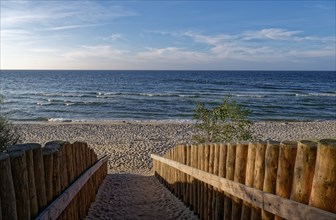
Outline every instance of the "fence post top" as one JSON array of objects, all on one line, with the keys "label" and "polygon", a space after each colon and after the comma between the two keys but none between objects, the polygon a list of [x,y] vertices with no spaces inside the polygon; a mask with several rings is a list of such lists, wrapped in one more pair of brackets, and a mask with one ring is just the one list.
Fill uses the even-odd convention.
[{"label": "fence post top", "polygon": [[56,141],[47,142],[45,145],[45,148],[57,148],[61,147],[61,146],[66,144],[70,144],[69,142],[65,141],[58,140]]},{"label": "fence post top", "polygon": [[336,139],[323,139],[319,141],[319,144],[326,145],[330,147],[332,147],[336,148]]},{"label": "fence post top", "polygon": [[1,152],[0,153],[0,160],[4,160],[10,157],[9,156],[7,153]]},{"label": "fence post top", "polygon": [[13,145],[8,147],[7,151],[9,152],[16,151],[25,150],[23,151],[30,150],[34,150],[42,147],[41,146],[41,145],[37,143],[27,143],[25,144],[19,144]]},{"label": "fence post top", "polygon": [[42,154],[45,155],[49,155],[54,153],[58,151],[58,149],[54,148],[44,148],[46,147],[42,148]]},{"label": "fence post top", "polygon": [[9,158],[14,158],[23,156],[25,153],[25,151],[23,150],[15,150],[17,151],[12,151],[8,152],[8,155],[11,157]]},{"label": "fence post top", "polygon": [[299,142],[286,140],[284,142],[283,140],[280,144],[280,145],[288,147],[296,147],[298,143]]},{"label": "fence post top", "polygon": [[305,145],[309,147],[317,147],[317,142],[309,140],[301,140],[297,143],[300,144]]}]

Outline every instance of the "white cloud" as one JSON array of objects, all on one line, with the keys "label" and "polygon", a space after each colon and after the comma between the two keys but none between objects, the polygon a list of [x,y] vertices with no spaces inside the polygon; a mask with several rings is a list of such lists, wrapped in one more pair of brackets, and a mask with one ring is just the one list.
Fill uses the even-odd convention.
[{"label": "white cloud", "polygon": [[112,41],[121,40],[125,40],[125,37],[121,34],[112,34],[109,36],[105,37],[101,37],[102,40],[107,41]]},{"label": "white cloud", "polygon": [[120,59],[120,58],[128,53],[127,51],[118,50],[109,45],[102,45],[90,46],[84,45],[79,48],[63,54],[62,56],[69,59],[73,59],[94,58],[115,59]]},{"label": "white cloud", "polygon": [[243,39],[247,40],[258,39],[262,39],[281,40],[289,40],[296,35],[302,32],[300,31],[289,31],[284,29],[276,28],[270,28],[268,29],[264,29],[257,31],[247,31],[244,33],[243,34]]},{"label": "white cloud", "polygon": [[182,36],[186,36],[191,38],[194,39],[195,42],[205,43],[211,45],[215,45],[221,42],[226,41],[230,41],[238,38],[236,37],[238,36],[225,34],[209,36],[206,35],[196,34],[192,32],[189,31],[184,33],[183,32]]},{"label": "white cloud", "polygon": [[73,25],[57,26],[43,29],[43,30],[48,31],[56,31],[61,30],[76,29],[80,28],[93,27],[104,25],[105,24],[87,24],[85,25]]},{"label": "white cloud", "polygon": [[62,4],[58,1],[48,1],[30,2],[30,4],[21,6],[9,1],[7,2],[2,2],[1,21],[2,28],[27,27],[33,26],[38,29],[45,28],[50,30],[54,29],[59,31],[58,27],[66,27],[77,26],[78,24],[95,25],[99,23],[102,24],[123,17],[136,16],[136,13],[123,7],[112,4],[101,5],[97,2],[91,1],[66,1]]}]

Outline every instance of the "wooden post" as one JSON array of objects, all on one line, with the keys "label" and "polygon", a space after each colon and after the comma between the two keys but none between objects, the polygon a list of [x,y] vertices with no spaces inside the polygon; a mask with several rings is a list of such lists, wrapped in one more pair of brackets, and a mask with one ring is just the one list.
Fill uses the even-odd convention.
[{"label": "wooden post", "polygon": [[43,154],[44,169],[45,179],[46,196],[47,204],[49,204],[53,199],[53,153],[57,151],[56,149],[48,148],[43,148],[42,152]]},{"label": "wooden post", "polygon": [[[280,143],[280,148],[278,166],[276,184],[276,195],[289,199],[290,197],[292,186],[295,162],[297,150],[297,142],[289,141],[284,141]],[[282,218],[278,216],[274,216],[276,220],[284,218]]]},{"label": "wooden post", "polygon": [[304,204],[308,204],[311,192],[316,160],[317,144],[318,143],[306,140],[303,140],[298,142],[296,158],[294,169],[293,184],[292,190],[291,192],[290,199]]},{"label": "wooden post", "polygon": [[47,205],[46,196],[45,181],[44,168],[42,152],[41,146],[39,144],[39,146],[33,149],[33,154],[34,170],[35,180],[37,199],[37,203],[39,212],[43,210],[46,206]]},{"label": "wooden post", "polygon": [[323,139],[318,142],[317,157],[316,161],[315,172],[313,180],[312,189],[310,198],[309,205],[331,212],[336,213],[336,139]]},{"label": "wooden post", "polygon": [[[227,149],[227,145],[222,143],[223,144],[219,144],[219,159],[218,172],[218,176],[221,177],[225,177],[226,175],[226,167]],[[223,191],[219,191],[219,196],[217,197],[216,204],[216,219],[223,219],[224,215],[224,195]]]},{"label": "wooden post", "polygon": [[[213,199],[215,198],[213,196],[214,190],[212,186],[208,184],[208,200],[207,204],[208,208],[208,219],[210,219],[211,220],[214,215],[213,211],[215,210]],[[214,173],[214,144],[208,144],[209,151],[208,166],[208,172],[212,174]]]},{"label": "wooden post", "polygon": [[68,161],[67,168],[68,166],[69,172],[69,182],[71,182],[71,183],[76,179],[75,170],[75,149],[73,145],[71,143],[68,147],[69,155],[71,155],[67,158],[71,158]]},{"label": "wooden post", "polygon": [[[219,161],[220,145],[218,144],[213,144],[213,152],[214,156],[213,161],[213,174],[218,176],[219,174]],[[219,191],[220,190],[216,187],[213,188],[212,201],[212,219],[218,219],[217,214],[217,205],[218,199],[220,195]]]},{"label": "wooden post", "polygon": [[[200,218],[204,218],[203,211],[203,201],[204,197],[203,196],[204,190],[203,183],[200,181],[198,181],[198,209]],[[198,164],[197,168],[200,170],[203,170],[203,166],[204,148],[202,144],[200,144],[197,146],[198,152]]]},{"label": "wooden post", "polygon": [[[203,204],[203,210],[204,218],[205,220],[209,219],[208,213],[209,209],[208,204],[208,192],[210,191],[209,189],[209,185],[205,183],[203,183],[204,188],[204,192],[203,197],[204,195]],[[208,172],[209,172],[209,163],[210,149],[210,145],[208,144],[204,144],[204,150],[203,171]]]},{"label": "wooden post", "polygon": [[[254,166],[254,171],[253,188],[257,189],[262,190],[264,185],[265,169],[265,155],[267,146],[267,142],[259,142],[257,143],[256,156]],[[253,220],[257,220],[261,219],[261,209],[255,206],[252,206],[251,219]]]},{"label": "wooden post", "polygon": [[[233,180],[234,180],[235,159],[236,157],[236,143],[228,143],[227,155],[226,164],[226,179]],[[232,202],[231,198],[232,198],[228,193],[225,198],[224,211],[224,219],[231,219],[232,209]]]},{"label": "wooden post", "polygon": [[17,219],[16,199],[15,194],[14,185],[11,170],[11,166],[9,156],[7,153],[0,152],[0,196],[2,213],[2,217],[4,220],[9,219]]},{"label": "wooden post", "polygon": [[[192,199],[193,193],[192,185],[193,183],[193,178],[189,175],[187,175],[187,184],[188,182],[187,189],[187,204],[192,210],[193,208],[193,203],[192,205],[193,197]],[[188,166],[192,166],[192,160],[191,149],[191,145],[189,144],[186,149],[186,163]]]},{"label": "wooden post", "polygon": [[[235,166],[234,171],[234,181],[237,182],[241,183],[245,183],[246,168],[248,149],[248,144],[247,142],[237,143],[236,150]],[[239,198],[233,197],[232,210],[232,219],[239,219],[241,218],[242,206],[242,202]]]},{"label": "wooden post", "polygon": [[25,152],[22,150],[18,151],[13,151],[8,153],[10,157],[11,170],[12,174],[13,182],[14,186],[16,203],[17,217],[19,219],[30,219],[30,209],[29,198],[28,183],[28,179],[26,163],[26,159]]},{"label": "wooden post", "polygon": [[[248,146],[247,160],[246,167],[245,185],[251,187],[253,187],[254,175],[255,160],[256,156],[256,152],[257,144],[254,142],[250,142]],[[243,203],[242,210],[242,214],[241,219],[244,220],[251,219],[251,207],[253,207],[249,203],[244,201]]]},{"label": "wooden post", "polygon": [[[176,194],[177,198],[181,199],[181,185],[180,178],[181,174],[180,176],[180,171],[176,170],[176,178],[175,182],[176,190]],[[181,157],[180,153],[181,145],[177,145],[176,147],[175,145],[175,161],[180,162],[180,155]]]},{"label": "wooden post", "polygon": [[[193,201],[193,207],[194,213],[199,214],[198,203],[198,180],[194,178],[192,178],[192,185],[193,193],[192,197]],[[197,168],[198,166],[198,150],[197,145],[194,145],[194,143],[191,147],[192,165],[192,167]]]},{"label": "wooden post", "polygon": [[[272,142],[268,142],[265,157],[265,174],[263,187],[263,191],[266,192],[270,193],[275,194],[276,187],[277,171],[278,166],[279,148],[279,142],[270,141]],[[262,219],[274,219],[274,215],[271,213],[264,210],[262,210]]]},{"label": "wooden post", "polygon": [[60,166],[60,178],[61,192],[63,192],[68,185],[68,177],[66,164],[66,151],[65,146],[70,143],[69,142],[63,141],[53,141],[45,144],[45,147],[48,148],[55,148],[59,150]]},{"label": "wooden post", "polygon": [[28,182],[29,202],[30,206],[30,218],[32,219],[36,217],[38,213],[37,199],[35,181],[34,169],[33,154],[33,149],[38,148],[41,146],[38,144],[30,143],[28,144],[21,144],[9,146],[7,150],[8,152],[20,150],[24,150],[25,151],[26,161],[27,172]]}]

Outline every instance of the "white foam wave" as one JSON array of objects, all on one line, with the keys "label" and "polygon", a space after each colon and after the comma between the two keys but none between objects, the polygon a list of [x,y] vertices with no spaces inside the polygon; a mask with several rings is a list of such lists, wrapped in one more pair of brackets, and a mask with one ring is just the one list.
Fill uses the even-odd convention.
[{"label": "white foam wave", "polygon": [[324,96],[327,97],[336,97],[336,93],[309,93],[307,94],[295,94],[295,96],[302,97],[307,97],[311,96],[324,97]]},{"label": "white foam wave", "polygon": [[59,118],[50,118],[49,117],[48,122],[72,122],[72,120],[71,119]]}]

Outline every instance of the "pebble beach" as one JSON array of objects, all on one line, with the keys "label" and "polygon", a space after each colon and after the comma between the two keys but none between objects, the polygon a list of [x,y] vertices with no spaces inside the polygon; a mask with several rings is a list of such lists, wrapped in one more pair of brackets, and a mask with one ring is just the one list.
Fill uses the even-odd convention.
[{"label": "pebble beach", "polygon": [[[96,201],[91,205],[87,219],[198,219],[198,217],[155,179],[151,170],[152,165],[150,154],[163,154],[178,143],[191,143],[192,135],[197,132],[193,124],[173,123],[104,122],[80,123],[57,123],[23,123],[14,125],[21,137],[21,142],[28,143],[33,142],[43,144],[51,140],[82,141],[86,142],[99,155],[109,154],[108,169],[108,175],[101,186],[96,197]],[[336,137],[336,121],[324,121],[322,122],[255,122],[251,128],[252,132],[260,140],[274,140],[278,141],[289,140],[300,140],[304,139],[315,140]]]}]

